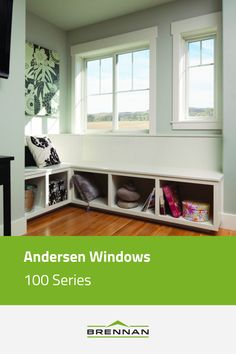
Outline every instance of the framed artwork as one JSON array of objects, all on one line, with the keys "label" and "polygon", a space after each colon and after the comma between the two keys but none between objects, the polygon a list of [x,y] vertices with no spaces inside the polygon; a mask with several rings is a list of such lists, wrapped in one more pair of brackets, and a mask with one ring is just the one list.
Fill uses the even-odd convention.
[{"label": "framed artwork", "polygon": [[44,48],[40,46],[27,42],[26,43],[26,53],[25,76],[25,114],[29,116],[58,116],[59,112],[59,57],[58,52]]}]

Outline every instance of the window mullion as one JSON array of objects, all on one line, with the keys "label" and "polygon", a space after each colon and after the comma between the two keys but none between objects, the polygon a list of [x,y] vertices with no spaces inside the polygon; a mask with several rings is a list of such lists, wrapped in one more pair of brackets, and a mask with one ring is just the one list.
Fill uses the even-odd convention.
[{"label": "window mullion", "polygon": [[134,54],[132,51],[132,58],[131,67],[132,65],[131,70],[131,90],[133,90],[133,84],[134,80],[133,75],[133,71],[134,59],[133,58]]},{"label": "window mullion", "polygon": [[43,117],[42,118],[42,134],[47,134],[48,132],[48,118],[49,117],[45,116]]},{"label": "window mullion", "polygon": [[101,94],[101,58],[99,61],[99,94]]},{"label": "window mullion", "polygon": [[190,69],[189,62],[189,42],[186,42],[185,45],[185,79],[184,86],[185,84],[184,91],[184,98],[183,96],[184,102],[184,113],[185,111],[184,119],[188,119],[189,115],[189,78],[189,73]]},{"label": "window mullion", "polygon": [[82,128],[81,126],[82,132],[86,133],[87,132],[88,122],[88,99],[89,97],[88,92],[87,73],[88,63],[86,60],[84,63],[84,73],[82,78],[84,90],[84,97],[83,102],[82,115],[84,118],[82,122]]},{"label": "window mullion", "polygon": [[218,67],[217,56],[217,50],[218,52],[217,44],[217,40],[215,36],[214,39],[214,75],[214,116],[215,120],[218,116],[219,114],[219,104],[218,100],[219,100],[218,94],[219,90],[218,85],[218,73],[216,69]]},{"label": "window mullion", "polygon": [[202,39],[200,42],[200,66],[202,66]]},{"label": "window mullion", "polygon": [[112,130],[114,131],[118,130],[118,120],[117,103],[117,74],[118,56],[115,54],[113,57],[113,75],[112,79],[113,87],[112,92],[114,93],[112,94],[113,100],[113,115]]}]

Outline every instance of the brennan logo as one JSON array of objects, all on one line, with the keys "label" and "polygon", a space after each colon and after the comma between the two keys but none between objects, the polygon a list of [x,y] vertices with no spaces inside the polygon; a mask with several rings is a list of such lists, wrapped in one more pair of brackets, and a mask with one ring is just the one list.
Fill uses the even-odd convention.
[{"label": "brennan logo", "polygon": [[118,320],[108,325],[88,325],[87,328],[87,338],[115,338],[119,339],[126,338],[136,338],[134,339],[140,338],[145,339],[149,338],[150,331],[149,330],[149,326],[147,325],[129,325],[129,326],[122,322]]}]

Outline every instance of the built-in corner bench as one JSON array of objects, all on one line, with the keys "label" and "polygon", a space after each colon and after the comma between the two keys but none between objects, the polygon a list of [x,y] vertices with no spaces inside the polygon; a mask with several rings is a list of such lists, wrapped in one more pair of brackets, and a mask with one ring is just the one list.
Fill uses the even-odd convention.
[{"label": "built-in corner bench", "polygon": [[[165,222],[185,227],[202,229],[211,231],[215,231],[219,229],[221,221],[223,186],[223,174],[213,171],[196,171],[184,169],[158,168],[143,168],[132,166],[126,167],[122,166],[102,166],[95,163],[80,162],[82,163],[74,167],[72,164],[62,164],[55,166],[41,169],[37,168],[26,168],[25,173],[25,179],[27,183],[37,186],[35,193],[35,206],[31,212],[26,213],[27,220],[67,204],[71,203],[86,207],[87,203],[80,199],[78,194],[74,188],[70,188],[70,178],[75,173],[84,172],[95,175],[103,189],[103,196],[94,200],[89,203],[90,207],[120,214],[143,218],[159,222]],[[210,204],[211,216],[210,221],[204,222],[197,222],[189,221],[181,217],[175,218],[170,215],[161,215],[159,199],[161,194],[161,189],[167,182],[176,182],[181,192],[181,196],[188,200],[196,200]],[[139,206],[133,209],[124,209],[117,206],[116,201],[116,194],[117,190],[128,178],[132,178],[141,195]],[[49,182],[57,179],[63,179],[68,190],[67,199],[49,206]],[[155,186],[156,191],[155,196],[155,208],[142,211],[142,207],[144,202]]]}]

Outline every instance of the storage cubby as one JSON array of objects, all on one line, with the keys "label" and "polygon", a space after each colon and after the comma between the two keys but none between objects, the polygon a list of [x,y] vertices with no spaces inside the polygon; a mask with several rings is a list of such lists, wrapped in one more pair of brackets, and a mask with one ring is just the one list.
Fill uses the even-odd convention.
[{"label": "storage cubby", "polygon": [[31,211],[27,212],[26,213],[27,216],[40,213],[45,208],[46,202],[46,188],[45,177],[43,176],[38,177],[25,180],[25,185],[35,186],[35,188],[33,188],[34,199],[33,203],[33,207]]},{"label": "storage cubby", "polygon": [[[29,212],[25,212],[26,218],[29,219],[36,217],[44,213],[49,212],[70,202],[69,185],[70,168],[66,165],[60,164],[62,165],[58,165],[42,168],[44,169],[33,168],[25,169],[25,184],[36,186],[34,194],[35,195],[34,208]],[[57,202],[51,204],[49,198],[49,194],[50,184],[54,181],[64,181],[64,185],[65,189],[61,196],[58,196]],[[60,188],[63,189],[61,182]]]},{"label": "storage cubby", "polygon": [[196,221],[184,219],[182,215],[177,218],[173,216],[168,205],[166,198],[164,197],[166,214],[162,216],[161,212],[160,203],[159,204],[159,216],[164,220],[171,221],[175,223],[182,223],[193,225],[197,227],[206,226],[213,226],[214,222],[214,207],[214,184],[209,183],[205,182],[201,183],[197,183],[182,181],[171,180],[165,179],[161,179],[159,183],[159,196],[166,195],[163,192],[163,187],[166,186],[174,185],[177,190],[178,198],[182,209],[182,201],[188,201],[196,203],[200,203],[209,204],[210,208],[209,213],[209,221]]},{"label": "storage cubby", "polygon": [[[83,177],[90,182],[92,186],[93,184],[98,192],[99,190],[99,195],[91,201],[89,203],[90,206],[99,207],[107,207],[108,205],[108,174],[91,172],[84,171],[74,170],[74,174],[78,174]],[[89,204],[85,201],[84,201],[75,185],[73,187],[73,200],[78,202],[83,205],[87,205]]]},{"label": "storage cubby", "polygon": [[[155,205],[153,208],[149,208],[145,211],[142,211],[145,202],[155,187],[155,180],[154,178],[150,178],[142,177],[142,178],[134,176],[112,175],[111,198],[111,207],[124,212],[141,212],[145,215],[146,214],[150,214],[154,215],[155,213]],[[134,208],[128,209],[122,208],[117,205],[118,198],[117,197],[117,190],[121,187],[127,184],[127,183],[131,183],[135,186],[135,190],[140,194],[140,198],[138,201],[138,206]]]},{"label": "storage cubby", "polygon": [[54,173],[50,175],[49,175],[48,196],[48,205],[50,206],[66,201],[68,198],[68,172],[66,171],[62,171],[64,172]]},{"label": "storage cubby", "polygon": [[[163,222],[177,226],[214,231],[219,229],[221,220],[222,204],[223,176],[220,172],[212,171],[199,171],[158,168],[153,167],[145,170],[129,169],[124,170],[102,167],[94,164],[77,166],[70,166],[67,164],[62,164],[57,166],[41,169],[26,169],[25,178],[26,182],[37,186],[35,197],[35,208],[30,212],[25,214],[28,219],[42,214],[67,204],[71,203],[86,207],[88,206],[106,211],[118,213],[129,216],[149,219],[158,222]],[[181,201],[186,200],[195,202],[208,203],[210,207],[209,221],[200,222],[188,220],[182,216],[176,218],[171,215],[171,213],[161,214],[159,205],[162,189],[165,185],[175,183],[178,187]],[[70,191],[69,187],[70,177],[79,173],[82,177],[86,177],[93,182],[100,192],[93,200],[88,203],[82,197],[74,185]],[[140,198],[138,201],[138,206],[130,209],[123,208],[117,205],[117,190],[132,179]],[[68,189],[68,194],[65,200],[49,206],[49,186],[51,181],[64,179]],[[155,187],[154,207],[142,212],[144,204],[148,197],[152,192]]]}]

